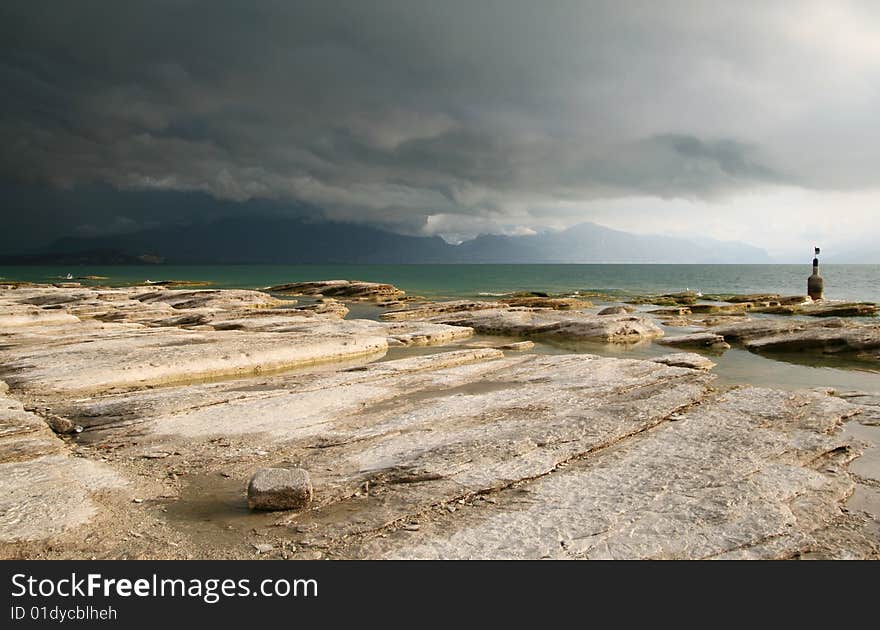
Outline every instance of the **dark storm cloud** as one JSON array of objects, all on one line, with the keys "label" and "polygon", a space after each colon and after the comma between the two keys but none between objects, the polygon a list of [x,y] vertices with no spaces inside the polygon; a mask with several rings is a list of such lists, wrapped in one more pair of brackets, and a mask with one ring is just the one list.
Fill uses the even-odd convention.
[{"label": "dark storm cloud", "polygon": [[[485,229],[520,223],[539,225],[555,204],[606,197],[648,196],[713,199],[752,188],[778,184],[858,188],[873,180],[875,149],[852,150],[852,138],[879,146],[873,115],[877,103],[878,51],[860,24],[874,18],[856,5],[828,16],[808,3],[764,4],[619,2],[232,2],[228,1],[48,2],[6,0],[1,9],[0,173],[4,178],[65,187],[104,184],[124,190],[199,191],[223,200],[275,199],[315,205],[332,217],[382,223],[409,231],[425,229],[427,217],[462,217]],[[835,24],[837,34],[816,40],[812,25]]]}]

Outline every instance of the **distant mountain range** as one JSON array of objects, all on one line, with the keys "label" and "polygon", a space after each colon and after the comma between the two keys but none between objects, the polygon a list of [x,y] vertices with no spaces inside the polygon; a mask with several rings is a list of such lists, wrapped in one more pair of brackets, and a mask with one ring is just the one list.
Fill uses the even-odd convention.
[{"label": "distant mountain range", "polygon": [[866,247],[862,249],[855,249],[852,251],[845,250],[837,254],[830,255],[825,258],[825,262],[839,264],[880,264],[880,245],[873,247]]},{"label": "distant mountain range", "polygon": [[455,254],[461,262],[526,263],[764,263],[771,262],[766,251],[744,243],[719,241],[708,239],[700,240],[651,235],[638,235],[612,229],[592,223],[583,223],[562,231],[541,233],[527,236],[508,236],[484,235],[458,245]]},{"label": "distant mountain range", "polygon": [[0,264],[129,264],[146,263],[191,264],[274,264],[527,263],[771,263],[765,250],[742,243],[630,234],[591,223],[583,223],[565,230],[520,236],[484,235],[457,245],[450,244],[438,237],[406,236],[363,225],[270,217],[250,218],[230,218],[182,227],[161,227],[134,233],[95,237],[66,237],[56,241],[44,251],[27,255],[0,257]]}]

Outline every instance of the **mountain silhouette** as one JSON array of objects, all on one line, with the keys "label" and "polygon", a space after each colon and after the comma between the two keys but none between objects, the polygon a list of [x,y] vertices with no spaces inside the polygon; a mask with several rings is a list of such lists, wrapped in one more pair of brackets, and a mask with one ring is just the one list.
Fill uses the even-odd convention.
[{"label": "mountain silhouette", "polygon": [[214,221],[173,227],[158,227],[132,233],[91,237],[65,237],[57,240],[44,251],[28,255],[2,257],[0,262],[7,264],[49,264],[54,262],[103,264],[163,261],[170,264],[337,264],[483,263],[769,263],[766,251],[743,243],[631,234],[592,223],[583,223],[564,230],[519,236],[483,235],[460,244],[450,244],[439,237],[409,236],[359,224],[310,221],[296,218],[258,216],[225,218]]}]

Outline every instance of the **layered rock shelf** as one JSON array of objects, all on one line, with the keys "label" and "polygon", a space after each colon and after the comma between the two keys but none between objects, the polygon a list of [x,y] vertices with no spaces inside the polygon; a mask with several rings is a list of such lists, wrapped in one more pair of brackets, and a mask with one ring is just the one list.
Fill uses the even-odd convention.
[{"label": "layered rock shelf", "polygon": [[307,295],[342,298],[356,300],[385,300],[403,297],[405,292],[392,285],[372,282],[341,280],[327,280],[329,281],[305,282],[291,283],[269,287],[266,291],[294,295]]},{"label": "layered rock shelf", "polygon": [[740,322],[723,324],[710,329],[711,333],[722,336],[727,340],[736,340],[750,350],[762,352],[805,352],[817,354],[840,354],[872,362],[880,361],[880,323],[856,323],[838,319],[822,321],[805,321],[749,320]]},{"label": "layered rock shelf", "polygon": [[874,317],[880,312],[876,303],[869,302],[853,302],[826,300],[814,301],[806,295],[784,296],[775,294],[725,295],[701,295],[694,293],[683,293],[657,296],[641,296],[630,299],[630,304],[644,304],[670,307],[651,311],[652,314],[668,316],[687,316],[701,314],[714,314],[729,315],[750,312],[775,315],[792,315],[814,317]]},{"label": "layered rock shelf", "polygon": [[[650,315],[617,310],[600,315],[581,303],[519,306],[489,300],[424,303],[385,313],[381,321],[347,318],[339,300],[397,299],[391,284],[330,281],[274,286],[271,292],[128,287],[123,289],[29,286],[0,290],[0,357],[0,556],[40,558],[245,558],[365,558],[870,558],[880,556],[876,520],[843,506],[852,494],[870,487],[870,471],[851,472],[865,447],[851,431],[852,422],[871,428],[877,405],[871,392],[794,391],[723,385],[711,371],[715,363],[700,354],[679,351],[636,360],[540,350],[542,340],[648,341],[663,337],[663,327]],[[880,347],[875,326],[834,321],[760,318],[710,328],[700,339],[664,338],[675,345],[703,347],[731,340],[761,352],[796,343],[870,354]],[[281,298],[293,292],[307,297],[305,305]]]},{"label": "layered rock shelf", "polygon": [[[73,457],[67,445],[52,432],[44,419],[25,410],[22,403],[7,394],[0,393],[0,514],[0,545],[18,542],[49,539],[89,523],[99,515],[100,507],[96,494],[120,489],[126,485],[125,476],[103,462]],[[4,557],[9,557],[14,553],[8,550]],[[5,382],[0,390],[7,388]]]},{"label": "layered rock shelf", "polygon": [[430,317],[428,321],[456,326],[465,326],[483,334],[570,340],[591,340],[624,343],[631,343],[661,337],[664,331],[651,319],[635,315],[598,315],[587,313],[534,308],[488,308],[443,314]]},{"label": "layered rock shelf", "polygon": [[722,335],[706,332],[708,333],[697,333],[672,337],[666,337],[657,341],[663,345],[685,347],[702,347],[717,350],[725,350],[731,348]]}]

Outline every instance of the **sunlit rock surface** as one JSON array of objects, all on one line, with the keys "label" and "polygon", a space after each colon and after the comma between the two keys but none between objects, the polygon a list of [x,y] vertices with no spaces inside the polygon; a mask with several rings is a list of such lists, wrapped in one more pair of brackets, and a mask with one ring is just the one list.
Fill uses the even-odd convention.
[{"label": "sunlit rock surface", "polygon": [[497,309],[504,306],[498,302],[488,301],[456,300],[450,301],[433,302],[407,309],[390,311],[382,314],[381,319],[388,321],[396,321],[425,319],[453,313],[459,313],[493,309]]},{"label": "sunlit rock surface", "polygon": [[652,358],[651,361],[675,367],[683,367],[702,370],[709,370],[716,366],[714,362],[700,354],[689,352],[677,352]]},{"label": "sunlit rock surface", "polygon": [[755,312],[779,315],[800,315],[814,317],[862,317],[875,316],[878,312],[877,304],[864,302],[843,302],[819,301],[819,302],[799,304],[785,304],[755,308]]},{"label": "sunlit rock surface", "polygon": [[99,329],[65,330],[63,336],[16,341],[9,339],[0,352],[0,363],[7,382],[14,388],[30,392],[53,391],[84,393],[113,389],[152,386],[199,379],[252,374],[306,364],[384,352],[388,348],[385,336],[365,336],[292,333],[287,337],[280,333],[247,333],[239,331],[187,331],[174,328],[133,328],[129,325],[106,324]]},{"label": "sunlit rock surface", "polygon": [[722,335],[706,332],[675,336],[667,336],[657,341],[663,345],[682,347],[703,347],[720,350],[728,349],[730,346],[726,342]]},{"label": "sunlit rock surface", "polygon": [[817,354],[845,354],[854,358],[873,362],[880,361],[880,323],[873,322],[863,323],[839,319],[817,320],[819,321],[754,319],[740,322],[728,323],[710,328],[710,332],[723,336],[727,340],[735,340],[743,344],[748,349],[759,352],[811,352]]},{"label": "sunlit rock surface", "polygon": [[[840,423],[862,417],[870,430],[871,395],[720,387],[708,369],[711,360],[681,351],[649,360],[603,358],[586,354],[535,354],[522,342],[481,339],[469,343],[494,347],[401,349],[407,358],[379,360],[391,346],[444,345],[483,331],[515,336],[627,341],[660,336],[662,330],[647,316],[522,308],[495,308],[424,314],[395,321],[346,320],[333,313],[300,311],[261,292],[182,292],[159,288],[99,289],[25,287],[0,291],[0,309],[29,309],[71,317],[51,321],[37,317],[0,331],[0,507],[0,557],[252,557],[255,543],[278,551],[275,557],[705,558],[878,557],[877,536],[868,517],[842,509],[852,493],[871,487],[847,468],[863,447]],[[247,510],[246,485],[258,467],[307,470],[315,494],[308,510],[254,515]],[[790,319],[782,327],[755,320],[730,333],[738,342],[813,329]],[[85,430],[60,438],[47,427],[60,417]],[[849,330],[832,322],[824,330]]]},{"label": "sunlit rock surface", "polygon": [[72,529],[89,522],[99,511],[93,497],[95,492],[124,485],[124,479],[110,467],[102,463],[71,457],[69,450],[39,416],[24,410],[22,404],[6,395],[0,394],[0,543],[43,539]]},{"label": "sunlit rock surface", "polygon": [[635,315],[597,315],[588,313],[522,308],[500,308],[448,314],[432,317],[429,321],[452,325],[469,327],[480,333],[487,334],[526,337],[545,337],[574,340],[594,340],[625,343],[661,337],[664,331],[651,319]]},{"label": "sunlit rock surface", "polygon": [[714,396],[679,414],[677,419],[577,461],[554,474],[501,494],[494,503],[481,502],[433,522],[419,537],[403,531],[390,537],[369,539],[353,548],[358,555],[400,558],[790,558],[811,549],[814,533],[832,526],[841,513],[838,506],[852,490],[852,484],[840,470],[852,455],[839,437],[829,435],[851,408],[824,396],[798,395],[749,387],[721,396]]},{"label": "sunlit rock surface", "polygon": [[135,287],[117,290],[19,289],[2,294],[0,308],[10,313],[28,309],[25,319],[0,331],[0,371],[14,387],[26,391],[53,390],[84,393],[119,388],[145,387],[200,379],[241,376],[311,364],[385,353],[389,345],[426,345],[445,343],[473,335],[472,329],[432,323],[408,322],[383,323],[366,320],[340,320],[338,312],[325,313],[277,308],[278,300],[257,291],[178,291]]},{"label": "sunlit rock surface", "polygon": [[326,281],[301,282],[272,286],[267,291],[292,295],[316,295],[357,300],[382,300],[395,299],[404,296],[405,292],[392,285],[373,282],[342,280],[328,280]]}]

